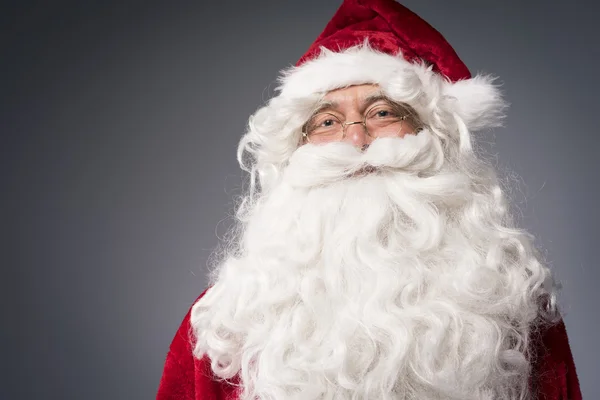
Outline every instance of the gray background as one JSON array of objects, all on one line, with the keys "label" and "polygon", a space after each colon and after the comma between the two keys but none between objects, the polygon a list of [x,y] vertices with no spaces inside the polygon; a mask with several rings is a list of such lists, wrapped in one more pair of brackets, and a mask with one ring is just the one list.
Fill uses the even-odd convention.
[{"label": "gray background", "polygon": [[[0,11],[0,59],[2,207],[2,258],[1,399],[153,399],[170,341],[188,307],[205,286],[204,265],[231,220],[232,196],[239,193],[241,178],[235,159],[235,147],[250,114],[272,94],[277,71],[295,62],[323,28],[339,4],[337,0],[290,1],[150,2],[113,1],[45,2],[15,2]],[[562,299],[570,339],[584,395],[588,399],[600,398],[597,379],[600,355],[596,339],[599,323],[595,290],[600,276],[592,249],[597,243],[599,180],[598,97],[598,6],[589,1],[439,1],[407,0],[403,3],[426,19],[446,36],[473,72],[491,72],[501,77],[511,107],[505,128],[481,136],[503,175],[520,177],[511,195],[519,211],[521,224],[534,233],[564,287]]]}]

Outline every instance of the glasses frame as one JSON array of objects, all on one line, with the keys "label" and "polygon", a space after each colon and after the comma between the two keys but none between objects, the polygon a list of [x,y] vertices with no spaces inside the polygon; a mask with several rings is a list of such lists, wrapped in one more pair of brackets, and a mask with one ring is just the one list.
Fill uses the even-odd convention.
[{"label": "glasses frame", "polygon": [[[359,124],[363,126],[367,135],[368,136],[374,139],[378,138],[378,136],[372,136],[368,129],[366,122],[368,116],[371,110],[382,105],[380,104],[374,104],[365,111],[362,121],[343,121],[338,117],[336,115],[329,112],[319,112],[312,115],[307,122],[303,125],[302,130],[302,136],[304,140],[308,143],[312,143],[310,140],[309,133],[306,131],[308,124],[313,117],[324,114],[326,115],[330,115],[339,121],[342,127],[342,136],[339,140],[345,139],[346,135],[346,130],[347,126]],[[398,133],[402,130],[402,123],[411,115],[409,111],[407,114],[403,115],[400,119],[401,124]],[[397,103],[391,102],[388,101],[389,105],[395,108],[400,108],[404,109],[405,107]]]}]

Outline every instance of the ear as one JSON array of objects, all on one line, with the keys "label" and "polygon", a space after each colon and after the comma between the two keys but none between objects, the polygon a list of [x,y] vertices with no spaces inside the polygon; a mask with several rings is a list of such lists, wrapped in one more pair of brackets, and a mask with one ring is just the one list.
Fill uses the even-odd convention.
[{"label": "ear", "polygon": [[505,115],[505,111],[508,105],[503,99],[499,86],[494,83],[496,78],[489,75],[478,75],[472,78],[464,80],[460,80],[454,83],[448,82],[444,94],[450,98],[450,101],[454,103],[450,108],[454,110],[463,120],[470,131],[475,131],[494,127],[501,126]]}]

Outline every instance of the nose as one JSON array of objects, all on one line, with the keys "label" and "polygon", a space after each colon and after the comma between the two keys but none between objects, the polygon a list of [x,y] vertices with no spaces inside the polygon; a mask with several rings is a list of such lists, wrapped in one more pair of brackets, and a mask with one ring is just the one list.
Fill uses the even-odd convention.
[{"label": "nose", "polygon": [[346,132],[345,136],[344,141],[349,143],[356,147],[363,149],[367,147],[370,143],[372,139],[367,133],[365,126],[359,122],[357,123],[351,123],[347,124],[346,128]]}]

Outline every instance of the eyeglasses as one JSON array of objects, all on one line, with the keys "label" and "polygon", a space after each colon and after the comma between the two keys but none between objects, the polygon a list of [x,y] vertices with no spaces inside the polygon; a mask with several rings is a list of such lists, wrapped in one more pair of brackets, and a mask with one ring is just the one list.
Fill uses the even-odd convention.
[{"label": "eyeglasses", "polygon": [[334,114],[327,112],[320,112],[313,115],[303,127],[302,133],[305,141],[315,144],[344,140],[347,126],[358,124],[363,125],[368,136],[373,138],[386,137],[394,137],[400,135],[404,121],[411,117],[412,126],[416,129],[418,119],[415,117],[415,113],[411,112],[406,106],[397,103],[389,102],[379,103],[369,108],[365,113],[362,121],[343,121]]}]

